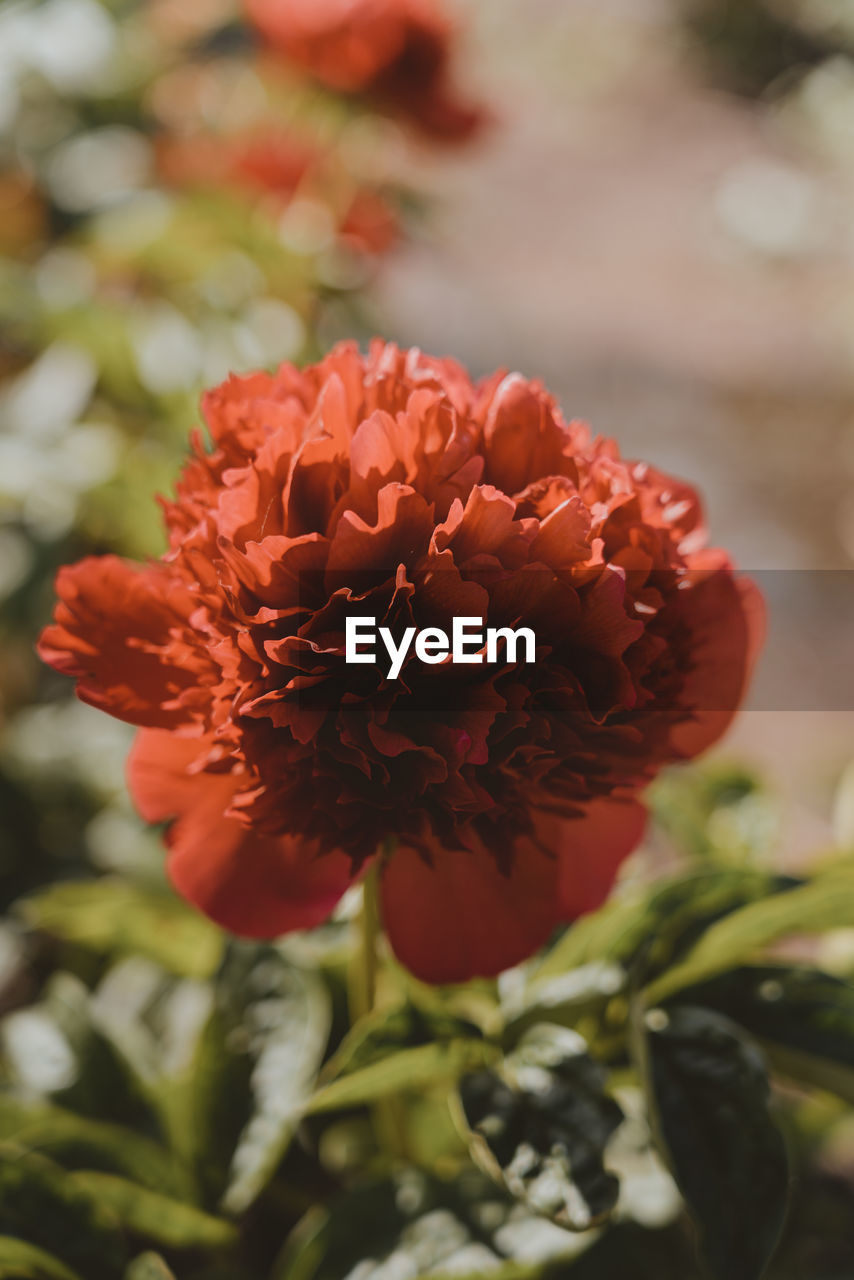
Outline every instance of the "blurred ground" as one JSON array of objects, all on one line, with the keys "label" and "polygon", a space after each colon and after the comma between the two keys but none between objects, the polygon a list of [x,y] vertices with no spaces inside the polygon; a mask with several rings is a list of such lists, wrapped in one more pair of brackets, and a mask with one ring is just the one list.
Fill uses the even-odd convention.
[{"label": "blurred ground", "polygon": [[[450,156],[412,155],[413,176],[438,199],[430,239],[402,250],[385,267],[374,299],[389,336],[455,356],[481,373],[506,364],[543,377],[570,415],[585,417],[625,449],[702,485],[713,533],[751,571],[854,568],[854,248],[850,219],[854,174],[834,145],[833,84],[812,77],[799,99],[783,108],[736,97],[711,86],[680,22],[678,0],[528,0],[521,33],[516,0],[469,0],[459,6],[473,23],[468,60],[499,119],[484,145]],[[851,629],[841,624],[832,589],[817,590],[808,573],[771,575],[771,641],[758,678],[752,711],[742,716],[725,747],[756,760],[789,799],[788,851],[821,839],[831,786],[854,749],[854,701],[848,687],[834,695],[837,674],[850,669]],[[851,575],[839,575],[837,588],[854,597]],[[828,106],[817,120],[815,102]]]}]

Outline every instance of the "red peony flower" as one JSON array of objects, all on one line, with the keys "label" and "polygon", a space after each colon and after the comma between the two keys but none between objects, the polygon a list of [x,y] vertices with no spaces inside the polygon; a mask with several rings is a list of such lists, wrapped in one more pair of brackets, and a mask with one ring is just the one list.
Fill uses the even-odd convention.
[{"label": "red peony flower", "polygon": [[452,27],[437,0],[291,0],[245,0],[249,18],[268,44],[329,88],[346,93],[364,94],[386,107],[412,119],[428,134],[451,141],[469,137],[483,121],[483,112],[459,98],[451,82],[449,67]]},{"label": "red peony flower", "polygon": [[[725,553],[707,550],[696,492],[643,464],[623,461],[611,440],[592,439],[584,423],[566,422],[542,385],[500,372],[476,385],[457,364],[375,341],[366,357],[346,342],[315,366],[231,379],[203,400],[213,449],[197,434],[174,501],[163,502],[171,549],[157,562],[138,566],[107,555],[60,571],[56,617],[39,642],[43,659],[77,679],[80,698],[141,727],[129,764],[130,788],[146,820],[174,819],[168,833],[170,876],[179,891],[230,931],[266,937],[320,922],[370,863],[378,862],[384,926],[398,958],[426,981],[451,981],[495,973],[536,951],[557,925],[601,904],[643,828],[637,792],[667,762],[690,758],[720,736],[742,698],[758,642],[762,610],[754,587],[735,579]],[[383,665],[346,662],[346,619],[371,616],[397,638],[409,627],[453,629],[454,617],[477,617],[488,627],[530,628],[536,637],[536,660],[426,664],[411,650],[396,680]]]}]

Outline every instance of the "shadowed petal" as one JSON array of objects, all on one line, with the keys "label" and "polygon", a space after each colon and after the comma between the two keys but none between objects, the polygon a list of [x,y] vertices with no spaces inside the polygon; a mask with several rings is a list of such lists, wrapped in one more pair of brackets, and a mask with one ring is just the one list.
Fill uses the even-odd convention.
[{"label": "shadowed petal", "polygon": [[647,821],[647,811],[641,803],[608,798],[588,804],[583,818],[569,819],[542,813],[536,818],[538,838],[549,848],[556,850],[559,866],[558,886],[563,920],[570,921],[601,906],[609,895],[621,865],[640,843]]},{"label": "shadowed petal", "polygon": [[399,846],[384,869],[381,885],[382,918],[396,957],[420,979],[433,983],[463,982],[474,976],[492,976],[530,955],[544,943],[560,920],[557,892],[557,862],[536,850],[526,859],[517,858],[509,875],[501,874],[492,855],[484,849],[449,851],[436,847],[429,863],[413,849]]},{"label": "shadowed petal", "polygon": [[647,813],[637,802],[595,801],[582,817],[569,819],[541,813],[536,816],[536,837],[519,840],[509,873],[501,872],[492,853],[485,849],[452,851],[432,849],[429,861],[410,847],[398,847],[382,872],[381,897],[384,926],[397,958],[421,980],[433,983],[462,982],[474,977],[491,977],[523,960],[545,943],[556,927],[600,906],[608,896],[621,863],[641,840]]},{"label": "shadowed petal", "polygon": [[226,813],[243,777],[233,773],[186,772],[204,753],[206,743],[179,738],[166,732],[146,731],[138,734],[128,762],[128,785],[142,815],[150,821],[175,818],[167,836],[169,877],[178,892],[220,925],[239,936],[271,938],[291,930],[315,927],[327,918],[352,881],[351,860],[341,852],[318,856],[312,844],[299,838],[271,836],[253,831]]},{"label": "shadowed petal", "polygon": [[751,580],[736,577],[728,564],[692,586],[683,611],[690,636],[692,665],[685,682],[681,700],[684,707],[694,707],[694,715],[674,728],[671,738],[677,757],[692,758],[714,744],[726,731],[744,699],[765,636],[765,606],[760,591]]}]

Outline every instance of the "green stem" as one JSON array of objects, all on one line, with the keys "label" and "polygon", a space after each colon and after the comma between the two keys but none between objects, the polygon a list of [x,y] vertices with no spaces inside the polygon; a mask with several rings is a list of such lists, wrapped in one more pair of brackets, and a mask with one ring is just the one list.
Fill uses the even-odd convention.
[{"label": "green stem", "polygon": [[372,1012],[376,1001],[376,988],[378,964],[377,947],[380,930],[380,920],[378,898],[378,869],[376,863],[370,869],[364,881],[364,894],[361,929],[361,967],[363,978],[362,988],[364,998],[365,1012]]},{"label": "green stem", "polygon": [[358,925],[358,942],[353,958],[350,986],[351,1020],[352,1024],[373,1010],[375,1004],[378,963],[377,958],[377,945],[380,928],[378,901],[378,868],[375,862],[366,874],[363,883],[363,903]]},{"label": "green stem", "polygon": [[[363,904],[358,926],[359,935],[351,969],[350,988],[351,1024],[375,1010],[378,967],[377,945],[381,927],[379,904],[379,877],[382,859],[391,855],[396,841],[389,839],[383,844],[376,859],[363,880]],[[406,1159],[408,1152],[404,1112],[399,1098],[389,1097],[376,1101],[372,1108],[376,1135],[381,1147],[397,1157]]]}]

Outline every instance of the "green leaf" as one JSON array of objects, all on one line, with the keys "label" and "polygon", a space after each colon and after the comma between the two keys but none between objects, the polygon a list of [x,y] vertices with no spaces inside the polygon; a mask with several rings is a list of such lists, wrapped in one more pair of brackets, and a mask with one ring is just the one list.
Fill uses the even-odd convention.
[{"label": "green leaf", "polygon": [[648,1090],[648,1103],[661,1146],[697,1227],[702,1255],[716,1280],[760,1280],[779,1241],[785,1217],[788,1187],[788,1166],[784,1142],[769,1113],[770,1091],[763,1057],[731,1021],[709,1010],[685,1006],[647,1014],[644,1028],[637,1028],[636,1050]]},{"label": "green leaf", "polygon": [[125,1272],[124,1280],[176,1280],[172,1272],[162,1258],[157,1253],[147,1252],[134,1259]]},{"label": "green leaf", "polygon": [[67,1267],[51,1254],[23,1240],[7,1236],[0,1236],[0,1280],[82,1280],[79,1275]]},{"label": "green leaf", "polygon": [[617,1103],[604,1093],[605,1073],[587,1054],[585,1041],[567,1028],[543,1026],[531,1030],[496,1071],[481,1071],[464,1077],[460,1083],[460,1097],[466,1121],[473,1136],[472,1152],[477,1162],[500,1179],[514,1196],[534,1212],[550,1218],[569,1230],[584,1231],[604,1220],[615,1207],[619,1192],[618,1179],[604,1168],[605,1147],[624,1117]]},{"label": "green leaf", "polygon": [[170,973],[189,978],[207,978],[214,974],[222,958],[225,937],[218,928],[167,890],[110,877],[95,880],[57,884],[19,903],[18,910],[30,927],[105,954],[139,954],[154,960]]},{"label": "green leaf", "polygon": [[743,1026],[761,1041],[773,1065],[797,1080],[833,1092],[854,1105],[854,985],[811,968],[777,965],[741,967],[686,992],[684,998],[692,1004],[713,1007]]},{"label": "green leaf", "polygon": [[9,1079],[24,1092],[52,1099],[74,1112],[112,1121],[142,1125],[151,1118],[147,1101],[127,1061],[97,1023],[93,1015],[90,993],[79,979],[68,973],[60,972],[52,976],[39,1003],[9,1014],[0,1025],[0,1036]]},{"label": "green leaf", "polygon": [[749,904],[713,924],[702,936],[683,961],[661,975],[644,993],[647,1006],[659,1004],[684,988],[698,984],[742,962],[773,942],[789,934],[818,932],[848,925],[851,919],[851,903],[854,896],[854,873],[848,867],[832,868],[806,884]]},{"label": "green leaf", "polygon": [[799,882],[760,871],[728,868],[705,871],[680,878],[640,895],[614,901],[573,925],[546,956],[533,973],[533,984],[555,978],[574,968],[589,964],[632,966],[636,979],[646,981],[685,951],[714,923],[744,905],[766,897],[776,889],[792,890]]},{"label": "green leaf", "polygon": [[597,1030],[601,1029],[606,1011],[616,997],[621,997],[620,1003],[627,1008],[627,1002],[623,996],[627,983],[627,973],[617,964],[591,962],[545,980],[535,979],[503,1000],[504,1031],[502,1039],[506,1049],[512,1048],[526,1031],[539,1024],[546,1023],[580,1029],[585,1020],[592,1019]]},{"label": "green leaf", "polygon": [[360,1019],[344,1038],[333,1057],[325,1064],[320,1081],[333,1080],[363,1069],[402,1050],[471,1037],[481,1039],[481,1032],[473,1023],[442,1010],[426,1010],[418,1007],[409,1000],[392,1007],[379,1010]]},{"label": "green leaf", "polygon": [[223,1210],[237,1214],[246,1210],[269,1181],[285,1154],[313,1091],[329,1035],[331,1016],[329,993],[318,975],[289,964],[274,948],[233,948],[232,960],[223,977],[230,999],[237,1004],[254,1063],[251,1078],[253,1111],[239,1138],[230,1166],[228,1186],[222,1200]]},{"label": "green leaf", "polygon": [[462,1040],[444,1044],[432,1044],[400,1051],[324,1086],[311,1096],[305,1114],[314,1114],[370,1104],[380,1098],[409,1089],[417,1089],[442,1081],[454,1081],[466,1072],[484,1064],[496,1052],[479,1040]]},{"label": "green leaf", "polygon": [[[681,1220],[663,1228],[649,1229],[622,1217],[597,1236],[589,1250],[566,1271],[547,1271],[548,1280],[708,1280],[708,1272],[700,1272],[696,1254]],[[832,1280],[829,1275],[822,1280]]]},{"label": "green leaf", "polygon": [[185,1173],[164,1147],[128,1128],[78,1116],[61,1108],[39,1103],[27,1103],[0,1094],[0,1140],[13,1139],[19,1147],[45,1155],[67,1168],[89,1168],[119,1174],[153,1190],[166,1190],[179,1195],[188,1195],[190,1190]]},{"label": "green leaf", "polygon": [[93,1016],[144,1101],[152,1128],[161,1133],[195,1185],[197,1171],[193,1126],[195,1091],[193,1076],[198,1048],[214,1006],[213,985],[192,979],[180,979],[166,973],[160,966],[142,957],[124,957],[105,974],[92,997]]},{"label": "green leaf", "polygon": [[583,916],[564,933],[535,968],[533,978],[537,982],[557,978],[569,971],[591,963],[617,961],[631,954],[635,939],[643,936],[641,931],[649,908],[649,895],[633,896],[616,897],[598,910]]},{"label": "green leaf", "polygon": [[74,1181],[75,1177],[45,1158],[24,1152],[10,1143],[0,1146],[0,1219],[6,1231],[39,1247],[47,1247],[71,1268],[78,1270],[89,1280],[98,1280],[122,1271],[126,1261],[124,1242],[118,1222],[105,1206]]},{"label": "green leaf", "polygon": [[231,1247],[238,1238],[234,1225],[193,1207],[140,1187],[130,1181],[108,1174],[91,1171],[81,1171],[72,1175],[75,1184],[112,1212],[123,1226],[135,1235],[165,1247],[176,1249],[218,1249]]},{"label": "green leaf", "polygon": [[166,1116],[173,1145],[196,1174],[211,1201],[219,1200],[227,1188],[230,1164],[241,1133],[252,1110],[253,1099],[250,1081],[253,1063],[249,1050],[249,1037],[236,1016],[214,1007],[199,1034],[188,1068],[179,1078],[163,1082],[158,1091]]}]

